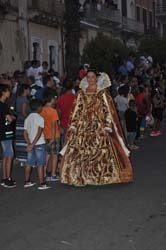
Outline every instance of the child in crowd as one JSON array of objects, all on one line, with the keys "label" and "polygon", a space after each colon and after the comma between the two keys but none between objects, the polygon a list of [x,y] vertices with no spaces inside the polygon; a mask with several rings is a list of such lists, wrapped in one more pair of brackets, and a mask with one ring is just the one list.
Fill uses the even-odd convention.
[{"label": "child in crowd", "polygon": [[69,124],[70,116],[73,104],[76,98],[76,94],[75,96],[72,92],[73,88],[73,81],[70,81],[65,84],[66,93],[58,97],[56,107],[60,118],[61,132],[61,148],[62,148],[64,144],[65,138]]},{"label": "child in crowd", "polygon": [[11,175],[11,171],[13,158],[14,154],[13,149],[14,127],[12,123],[14,122],[15,118],[14,116],[10,114],[8,106],[6,102],[10,95],[11,94],[9,85],[4,84],[0,84],[0,141],[3,153],[2,168],[3,173],[3,177],[1,181],[1,184],[3,187],[10,188],[16,187],[16,183],[12,180]]},{"label": "child in crowd", "polygon": [[44,120],[39,114],[42,110],[42,105],[40,101],[35,99],[30,102],[31,114],[25,119],[24,128],[24,137],[27,144],[27,152],[28,152],[26,165],[25,170],[25,184],[24,186],[25,188],[34,186],[35,184],[30,181],[32,166],[36,166],[38,170],[39,185],[38,188],[40,190],[44,190],[49,188],[49,187],[46,183],[44,177],[44,167],[46,163],[46,155],[45,144],[45,140],[43,132],[44,124]]},{"label": "child in crowd", "polygon": [[126,85],[121,85],[123,86],[119,87],[118,91],[118,95],[115,99],[115,104],[116,102],[119,117],[122,127],[125,137],[127,136],[125,120],[125,111],[127,110],[128,106],[128,99],[129,87]]},{"label": "child in crowd", "polygon": [[125,117],[127,133],[127,139],[129,146],[129,147],[131,150],[135,150],[139,148],[134,144],[136,138],[137,128],[137,120],[136,105],[135,100],[130,100],[129,103],[129,107],[126,111],[125,113]]},{"label": "child in crowd", "polygon": [[144,138],[144,133],[146,126],[146,117],[148,113],[148,103],[147,96],[145,92],[145,87],[143,86],[139,86],[139,92],[137,96],[135,97],[138,113],[137,131],[136,140],[138,140],[140,138]]},{"label": "child in crowd", "polygon": [[161,93],[160,93],[158,88],[157,88],[153,90],[152,95],[152,114],[154,119],[154,123],[153,130],[150,135],[153,136],[157,136],[161,135],[160,127],[160,123],[161,123],[163,117],[164,103],[164,99]]},{"label": "child in crowd", "polygon": [[46,141],[46,152],[47,150],[46,157],[46,169],[47,181],[56,181],[58,180],[57,171],[57,166],[58,156],[60,145],[60,135],[59,122],[58,124],[59,119],[58,114],[55,108],[54,109],[55,103],[55,99],[54,94],[48,93],[50,94],[45,95],[44,98],[44,106],[42,110],[41,115],[44,119],[45,123],[44,130],[44,134]]}]

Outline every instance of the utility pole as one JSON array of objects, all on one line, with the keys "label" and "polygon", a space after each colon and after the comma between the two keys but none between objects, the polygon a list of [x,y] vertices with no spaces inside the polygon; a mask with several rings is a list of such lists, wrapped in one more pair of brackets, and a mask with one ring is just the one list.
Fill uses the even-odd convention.
[{"label": "utility pole", "polygon": [[153,0],[153,24],[154,30],[156,33],[156,2],[157,1]]},{"label": "utility pole", "polygon": [[80,16],[79,11],[80,7],[79,0],[65,0],[65,48],[65,68],[68,78],[72,78],[77,76],[78,72],[79,64],[79,55],[80,57],[79,50],[80,28]]},{"label": "utility pole", "polygon": [[19,47],[20,55],[22,63],[23,66],[24,64],[24,62],[28,59],[30,59],[29,50],[29,32],[28,25],[29,27],[28,20],[28,11],[27,0],[19,0]]}]

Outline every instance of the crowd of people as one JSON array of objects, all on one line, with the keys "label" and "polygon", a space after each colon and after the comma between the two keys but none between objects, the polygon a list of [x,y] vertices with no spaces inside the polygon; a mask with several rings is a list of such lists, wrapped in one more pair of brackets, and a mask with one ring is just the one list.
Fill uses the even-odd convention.
[{"label": "crowd of people", "polygon": [[140,138],[144,138],[149,128],[151,129],[150,136],[157,136],[161,135],[160,124],[163,118],[163,113],[165,108],[166,86],[166,64],[153,63],[153,58],[150,56],[141,56],[137,59],[133,53],[129,55],[128,59],[122,61],[119,55],[115,52],[113,59],[113,70],[116,76],[113,80],[113,94],[123,129],[129,144],[130,149],[137,149],[138,147],[136,144]]},{"label": "crowd of people", "polygon": [[[143,55],[138,58],[132,52],[126,60],[122,59],[116,50],[114,52],[110,69],[111,84],[107,75],[98,71],[87,64],[80,67],[77,76],[73,79],[68,79],[60,75],[52,69],[48,70],[48,62],[43,62],[41,67],[39,61],[26,62],[24,72],[16,71],[11,78],[4,73],[0,79],[0,139],[2,150],[2,175],[1,186],[8,188],[16,187],[16,182],[12,178],[12,172],[13,158],[25,168],[25,188],[34,186],[31,177],[33,167],[37,166],[39,183],[38,190],[44,190],[50,188],[47,182],[61,180],[61,182],[77,186],[92,185],[99,185],[133,181],[132,168],[129,158],[129,150],[138,150],[139,142],[148,134],[153,137],[161,135],[160,126],[165,106],[166,86],[166,64],[154,63],[152,57]],[[116,110],[119,117],[115,116]]]},{"label": "crowd of people", "polygon": [[[24,187],[29,187],[35,185],[30,180],[31,170],[33,166],[38,165],[39,184],[40,182],[39,189],[45,189],[49,188],[45,181],[55,181],[59,179],[57,175],[58,158],[59,150],[63,147],[65,135],[68,127],[70,112],[78,90],[79,83],[79,79],[75,78],[64,83],[59,77],[58,73],[48,69],[48,62],[43,62],[41,67],[38,61],[34,61],[30,64],[26,63],[24,72],[16,71],[11,79],[4,74],[3,74],[0,81],[0,138],[3,154],[3,159],[2,163],[3,175],[1,185],[10,188],[17,186],[11,177],[12,163],[14,159],[19,162],[21,166],[25,166],[25,183]],[[35,154],[37,157],[37,162],[35,159]],[[45,143],[46,145],[46,154],[45,151]]]}]

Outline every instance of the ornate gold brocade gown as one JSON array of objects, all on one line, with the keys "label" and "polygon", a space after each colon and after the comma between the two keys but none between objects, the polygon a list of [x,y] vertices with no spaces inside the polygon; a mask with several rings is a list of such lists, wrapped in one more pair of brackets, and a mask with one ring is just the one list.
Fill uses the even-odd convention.
[{"label": "ornate gold brocade gown", "polygon": [[87,93],[86,90],[81,90],[78,95],[71,117],[71,122],[70,126],[74,128],[68,135],[66,151],[63,156],[61,166],[61,182],[66,184],[78,186],[93,185],[100,185],[133,181],[133,173],[131,163],[129,159],[129,152],[124,143],[123,136],[118,117],[111,97],[104,88],[94,93]]}]

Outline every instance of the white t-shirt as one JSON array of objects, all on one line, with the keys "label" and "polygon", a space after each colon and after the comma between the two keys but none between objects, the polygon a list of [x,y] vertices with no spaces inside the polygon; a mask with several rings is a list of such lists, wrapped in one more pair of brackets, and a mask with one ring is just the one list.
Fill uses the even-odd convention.
[{"label": "white t-shirt", "polygon": [[127,109],[128,107],[128,99],[126,97],[118,95],[115,99],[115,101],[117,104],[117,110],[119,111],[123,111],[124,113]]},{"label": "white t-shirt", "polygon": [[32,76],[36,79],[41,79],[42,78],[41,74],[43,73],[43,67],[42,66],[38,67],[35,68],[31,66],[27,71],[27,75],[28,77]]},{"label": "white t-shirt", "polygon": [[[32,143],[37,134],[38,130],[39,127],[44,128],[44,120],[42,116],[41,116],[37,113],[31,113],[25,120],[24,124],[24,128],[27,132],[29,137],[30,142]],[[38,145],[45,144],[45,140],[43,132],[42,132],[41,136],[37,142],[36,145]]]}]

